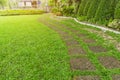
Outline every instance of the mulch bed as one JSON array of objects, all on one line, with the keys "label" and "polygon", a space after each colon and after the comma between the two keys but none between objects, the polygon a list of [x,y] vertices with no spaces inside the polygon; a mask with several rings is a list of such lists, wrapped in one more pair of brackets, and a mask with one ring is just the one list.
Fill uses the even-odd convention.
[{"label": "mulch bed", "polygon": [[76,77],[72,80],[100,80],[100,77],[96,76],[79,76],[77,77]]},{"label": "mulch bed", "polygon": [[91,51],[96,53],[107,52],[107,49],[103,48],[105,47],[99,46],[89,46],[89,48]]},{"label": "mulch bed", "polygon": [[89,60],[88,58],[74,58],[70,60],[71,69],[74,70],[83,70],[81,71],[86,70],[95,70],[95,68]]},{"label": "mulch bed", "polygon": [[113,69],[114,68],[120,68],[120,61],[115,58],[116,57],[109,56],[105,56],[103,57],[104,56],[98,58],[101,64],[102,64],[106,67],[105,68]]}]

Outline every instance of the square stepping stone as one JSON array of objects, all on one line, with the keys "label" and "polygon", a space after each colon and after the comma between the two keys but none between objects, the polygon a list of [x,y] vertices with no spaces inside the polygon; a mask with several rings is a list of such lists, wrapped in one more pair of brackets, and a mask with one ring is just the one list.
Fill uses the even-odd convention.
[{"label": "square stepping stone", "polygon": [[80,71],[87,70],[95,70],[95,69],[94,65],[90,62],[88,58],[74,58],[70,60],[71,69],[74,70],[82,70]]},{"label": "square stepping stone", "polygon": [[83,38],[83,41],[88,44],[94,43],[97,42],[93,39],[87,38]]},{"label": "square stepping stone", "polygon": [[100,80],[100,77],[96,76],[79,76],[77,77],[76,77],[72,80]]},{"label": "square stepping stone", "polygon": [[80,33],[76,35],[80,38],[85,38],[87,35],[88,34]]},{"label": "square stepping stone", "polygon": [[83,48],[79,46],[74,46],[76,47],[69,47],[68,50],[69,54],[72,55],[77,55],[82,54],[86,54],[85,50],[83,50]]},{"label": "square stepping stone", "polygon": [[89,46],[89,48],[91,51],[96,53],[107,52],[107,49],[103,48],[105,47],[99,46]]},{"label": "square stepping stone", "polygon": [[113,69],[114,68],[120,68],[120,61],[115,58],[116,57],[108,56],[103,56],[105,57],[100,57],[98,58],[100,62],[104,67],[105,65],[105,68]]},{"label": "square stepping stone", "polygon": [[75,39],[70,35],[62,35],[60,36],[64,39],[62,40],[70,40]]},{"label": "square stepping stone", "polygon": [[65,41],[67,46],[74,46],[79,45],[79,42],[73,39],[71,40]]},{"label": "square stepping stone", "polygon": [[118,75],[113,75],[112,78],[114,80],[120,80],[120,74],[116,74]]}]

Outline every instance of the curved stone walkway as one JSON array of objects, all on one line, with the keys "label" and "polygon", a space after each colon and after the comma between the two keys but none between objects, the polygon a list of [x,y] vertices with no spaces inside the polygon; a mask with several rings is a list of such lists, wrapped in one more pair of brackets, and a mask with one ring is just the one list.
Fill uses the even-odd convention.
[{"label": "curved stone walkway", "polygon": [[[100,45],[96,45],[94,46],[90,44],[96,44],[97,40],[93,40],[95,39],[89,37],[87,33],[86,34],[74,29],[62,24],[63,23],[55,22],[54,23],[50,21],[49,22],[44,19],[40,19],[40,22],[44,23],[46,25],[57,32],[61,37],[65,43],[68,49],[68,54],[70,57],[70,66],[72,71],[74,72],[78,71],[82,72],[86,71],[94,73],[95,71],[100,70],[101,70],[100,73],[103,69],[104,71],[104,67],[107,69],[113,69],[120,68],[120,61],[115,58],[116,57],[110,56],[98,56],[97,58],[96,54],[99,53],[103,54],[108,52],[108,50],[104,47]],[[73,75],[73,80],[101,80],[101,75],[93,74],[95,75],[82,75],[84,76],[80,75],[81,76],[77,75]],[[119,80],[120,75],[113,75],[112,78],[114,80]],[[83,44],[84,46],[84,47],[82,46]],[[108,29],[103,29],[106,30]],[[91,34],[93,34],[92,32]],[[94,61],[95,60],[97,61]],[[112,63],[114,64],[111,64]]]}]

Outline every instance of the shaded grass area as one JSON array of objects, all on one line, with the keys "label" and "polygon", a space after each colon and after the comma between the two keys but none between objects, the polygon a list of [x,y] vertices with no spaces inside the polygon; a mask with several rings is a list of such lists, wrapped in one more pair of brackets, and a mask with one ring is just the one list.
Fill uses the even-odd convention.
[{"label": "shaded grass area", "polygon": [[[54,26],[54,27],[59,29],[68,33],[76,39],[79,43],[86,52],[87,53],[86,55],[82,55],[80,54],[76,56],[77,55],[73,56],[70,56],[70,58],[78,58],[85,57],[89,58],[89,59],[93,64],[96,68],[96,70],[92,71],[86,70],[84,71],[80,70],[76,70],[72,72],[72,77],[77,76],[93,75],[97,75],[102,78],[100,79],[103,80],[113,80],[113,77],[112,76],[116,75],[114,74],[119,74],[120,76],[120,67],[118,68],[114,67],[116,68],[110,69],[105,67],[98,59],[98,58],[103,56],[110,57],[108,56],[115,57],[119,62],[120,57],[119,53],[120,53],[116,48],[116,45],[115,47],[114,43],[109,42],[109,40],[105,40],[102,36],[97,34],[98,33],[92,33],[88,31],[84,30],[87,28],[90,29],[94,29],[94,30],[99,32],[99,31],[105,34],[108,34],[109,36],[108,32],[102,32],[101,30],[94,28],[93,28],[89,26],[84,26],[77,23],[72,20],[68,19],[62,19],[55,17],[54,18],[52,17],[46,16],[46,19],[44,16],[43,20],[42,18],[43,22],[47,19],[48,22],[44,23],[47,24]],[[83,37],[78,37],[76,34],[76,32],[84,34],[87,34],[87,36],[84,36],[90,39],[92,38],[93,39],[97,42],[96,43],[90,44],[85,43],[82,38]],[[90,50],[89,46],[101,46],[106,49],[105,52],[99,52],[97,53],[91,50]],[[114,37],[112,36],[116,42],[119,38],[119,37],[117,38],[118,35],[114,35]],[[110,37],[112,34],[111,32],[111,34]],[[120,65],[119,63],[118,65]]]},{"label": "shaded grass area", "polygon": [[67,49],[63,42],[59,36],[56,32],[50,29],[46,26],[38,22],[38,18],[42,16],[36,15],[30,15],[28,16],[14,16],[0,17],[0,80],[43,80],[69,80],[71,77],[70,73],[69,58],[67,53]]}]

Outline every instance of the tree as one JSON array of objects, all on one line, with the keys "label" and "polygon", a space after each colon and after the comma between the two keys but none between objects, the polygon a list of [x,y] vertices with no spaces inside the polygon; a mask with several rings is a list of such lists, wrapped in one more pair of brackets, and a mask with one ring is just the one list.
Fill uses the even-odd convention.
[{"label": "tree", "polygon": [[0,5],[3,10],[4,8],[4,7],[6,4],[6,0],[0,0]]}]

